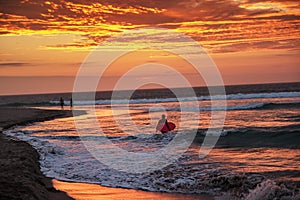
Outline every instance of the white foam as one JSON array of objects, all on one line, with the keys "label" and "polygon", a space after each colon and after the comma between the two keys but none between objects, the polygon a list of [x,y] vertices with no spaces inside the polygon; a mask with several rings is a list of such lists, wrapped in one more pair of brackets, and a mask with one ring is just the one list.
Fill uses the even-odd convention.
[{"label": "white foam", "polygon": [[[194,97],[174,98],[164,98],[142,99],[133,99],[129,100],[125,99],[115,100],[107,100],[85,101],[74,101],[74,105],[109,105],[126,104],[130,103],[131,104],[154,103],[175,102],[179,101],[181,102],[196,101],[217,100],[223,100],[228,99],[226,100],[247,99],[268,98],[281,98],[296,97],[300,97],[300,92],[279,92],[277,93],[258,93],[244,94],[242,93],[226,95],[226,96],[222,95],[208,96],[203,96],[195,98]],[[51,104],[59,105],[61,103],[58,101],[50,101]],[[65,105],[69,105],[69,101],[65,101]]]},{"label": "white foam", "polygon": [[[175,192],[190,193],[201,193],[205,192],[199,187],[194,187],[197,183],[197,178],[195,178],[198,173],[204,173],[201,170],[197,171],[192,170],[190,175],[187,167],[185,174],[180,174],[180,168],[177,163],[171,166],[172,169],[162,169],[157,172],[152,172],[141,174],[130,174],[114,170],[96,160],[85,148],[80,141],[60,141],[61,147],[47,141],[40,140],[36,137],[31,137],[21,131],[11,130],[9,131],[5,131],[5,134],[27,142],[33,146],[37,150],[40,155],[40,161],[41,171],[47,176],[61,180],[79,182],[96,183],[105,186],[139,189],[143,189],[151,191]],[[172,137],[171,135],[165,134],[165,139],[159,137],[149,138],[149,136],[141,134],[134,138],[132,144],[137,143],[142,143],[145,139],[157,143],[169,143],[168,138]],[[175,170],[179,171],[173,174],[168,172]],[[191,185],[194,188],[189,188]],[[209,171],[212,169],[206,169]],[[123,142],[127,143],[128,141]]]},{"label": "white foam", "polygon": [[257,93],[245,94],[241,93],[235,94],[227,95],[227,99],[248,99],[265,98],[281,98],[296,97],[300,97],[300,92],[279,92],[277,93]]},{"label": "white foam", "polygon": [[132,106],[129,108],[132,110],[146,110],[149,112],[161,112],[168,111],[187,112],[193,112],[206,111],[210,111],[214,110],[215,111],[234,110],[246,110],[260,108],[268,104],[269,103],[255,103],[251,104],[239,105],[234,106],[230,106],[224,107],[225,106],[206,107],[203,106],[197,107],[194,105],[188,106],[174,107],[158,108],[153,107],[149,108],[144,107]]},{"label": "white foam", "polygon": [[13,130],[4,131],[3,133],[8,136],[10,136],[26,142],[28,143],[35,148],[38,152],[40,156],[40,159],[41,161],[52,155],[63,155],[64,153],[64,149],[47,141],[40,140],[35,137],[28,136],[28,132],[27,134],[24,134],[24,132],[20,131],[15,132],[14,128]]},{"label": "white foam", "polygon": [[[105,186],[141,189],[152,191],[188,193],[206,193],[216,195],[220,194],[220,189],[224,183],[224,180],[232,182],[242,180],[245,178],[252,182],[251,175],[246,177],[236,174],[228,174],[221,164],[212,160],[208,157],[201,161],[193,160],[193,151],[184,155],[177,161],[162,169],[151,172],[140,174],[130,174],[117,171],[101,163],[90,154],[79,140],[49,140],[49,138],[40,139],[37,137],[30,136],[30,130],[25,134],[17,128],[15,129],[3,132],[7,135],[15,137],[27,142],[33,146],[41,155],[40,160],[41,171],[47,176],[61,180],[79,182],[96,183]],[[128,144],[131,150],[140,145],[146,149],[156,147],[169,143],[173,136],[172,134],[151,135],[143,134],[139,134],[132,136],[119,136],[114,138],[114,142],[121,145]],[[248,199],[263,199],[264,195],[269,195],[259,191],[266,191],[273,188],[273,182],[267,182],[262,184],[248,194]],[[229,132],[233,132],[236,130],[224,130],[224,136]]]},{"label": "white foam", "polygon": [[280,189],[279,188],[274,181],[268,179],[257,185],[257,187],[253,190],[251,190],[249,194],[246,196],[245,200],[254,200],[269,199],[274,199],[272,198],[276,197],[276,190]]}]

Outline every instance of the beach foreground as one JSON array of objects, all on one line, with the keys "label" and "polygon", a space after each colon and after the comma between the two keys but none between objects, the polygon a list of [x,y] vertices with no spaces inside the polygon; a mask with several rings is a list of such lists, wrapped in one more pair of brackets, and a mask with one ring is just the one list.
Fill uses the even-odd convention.
[{"label": "beach foreground", "polygon": [[[1,133],[0,136],[0,144],[1,148],[0,155],[0,199],[27,199],[25,200],[35,199],[66,200],[75,198],[76,199],[146,199],[192,199],[205,200],[212,199],[212,197],[205,195],[194,195],[174,194],[150,192],[130,189],[113,188],[105,187],[96,184],[76,183],[64,182],[49,178],[43,175],[40,170],[39,161],[39,155],[35,149],[31,147],[28,143],[12,138],[6,136]],[[1,131],[17,125],[25,125],[33,122],[49,120],[56,118],[71,117],[73,113],[69,110],[45,110],[32,108],[14,107],[0,107],[1,116],[0,117]]]},{"label": "beach foreground", "polygon": [[[45,177],[41,172],[39,166],[39,156],[36,150],[31,147],[30,145],[25,142],[12,139],[5,136],[1,132],[0,137],[0,144],[1,148],[0,155],[0,199],[57,199],[55,200],[64,199],[73,199],[68,197],[66,193],[55,189],[52,184],[51,178]],[[52,119],[58,117],[67,117],[72,115],[72,111],[45,110],[26,108],[0,107],[0,113],[1,111],[0,119],[1,129],[5,129],[17,125],[24,125],[24,124],[36,121],[42,121]]]},{"label": "beach foreground", "polygon": [[0,159],[0,199],[51,199],[55,200],[64,199],[73,199],[68,197],[66,193],[55,189],[52,184],[51,179],[46,177],[40,172],[39,165],[38,161],[39,157],[38,153],[28,144],[25,142],[13,140],[6,137],[0,134],[0,144],[1,148]]}]

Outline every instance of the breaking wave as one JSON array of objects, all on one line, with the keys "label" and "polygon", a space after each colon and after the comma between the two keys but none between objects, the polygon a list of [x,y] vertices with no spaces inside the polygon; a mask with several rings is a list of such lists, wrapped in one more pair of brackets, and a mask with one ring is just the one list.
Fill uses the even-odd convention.
[{"label": "breaking wave", "polygon": [[[195,98],[195,97],[173,98],[165,98],[143,99],[133,99],[129,100],[125,99],[101,100],[91,101],[80,101],[74,102],[74,105],[94,105],[126,104],[135,104],[154,103],[175,102],[201,101],[212,100],[226,100],[247,99],[268,98],[281,98],[296,97],[300,97],[300,92],[280,92],[278,93],[262,93],[242,94],[242,93],[226,95],[226,96],[222,95],[210,96],[203,96]],[[50,101],[50,104],[54,105],[58,105],[61,103],[58,101]],[[68,100],[64,103],[69,106],[69,104]]]}]

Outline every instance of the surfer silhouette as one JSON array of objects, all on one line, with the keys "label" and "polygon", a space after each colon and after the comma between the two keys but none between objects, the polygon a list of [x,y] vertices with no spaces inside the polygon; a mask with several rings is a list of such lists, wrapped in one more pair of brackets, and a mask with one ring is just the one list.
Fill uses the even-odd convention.
[{"label": "surfer silhouette", "polygon": [[156,130],[161,132],[162,133],[166,133],[174,129],[175,127],[172,129],[169,125],[169,123],[166,118],[165,114],[162,114],[161,118],[158,122],[156,128]]},{"label": "surfer silhouette", "polygon": [[62,97],[61,96],[60,101],[61,108],[63,111],[64,107],[64,101]]},{"label": "surfer silhouette", "polygon": [[72,109],[73,105],[73,100],[74,99],[70,98],[70,109]]}]

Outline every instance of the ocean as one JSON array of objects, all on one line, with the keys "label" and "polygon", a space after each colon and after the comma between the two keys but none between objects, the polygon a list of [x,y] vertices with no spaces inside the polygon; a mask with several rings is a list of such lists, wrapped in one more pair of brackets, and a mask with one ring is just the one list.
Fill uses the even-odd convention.
[{"label": "ocean", "polygon": [[[148,191],[190,194],[205,194],[235,198],[254,199],[266,194],[292,198],[296,190],[281,182],[300,183],[300,83],[245,85],[226,87],[227,98],[227,106],[219,106],[211,107],[211,98],[205,88],[195,88],[196,98],[181,96],[179,100],[167,89],[147,90],[140,90],[134,93],[128,104],[128,100],[120,98],[115,100],[109,100],[110,92],[97,93],[95,102],[81,101],[74,102],[73,109],[86,110],[87,114],[73,117],[34,123],[27,126],[15,127],[4,133],[28,142],[39,152],[41,169],[46,176],[66,181],[93,183],[104,186],[139,189]],[[31,103],[23,101],[24,105],[38,107],[46,109],[60,109],[59,102],[59,93],[44,101],[39,95],[31,96]],[[208,130],[221,129],[218,141],[207,155],[200,157],[199,153]],[[162,134],[156,131],[155,127],[162,114],[166,114],[169,122],[175,123],[176,127],[174,131]],[[211,127],[211,121],[212,111],[226,113],[225,121],[223,127]],[[190,142],[185,140],[191,133],[195,133]],[[213,97],[214,101],[223,101],[223,98]],[[69,109],[69,101],[65,101],[65,109]],[[22,105],[22,102],[13,102],[14,105]],[[40,101],[32,101],[33,96]],[[174,143],[177,137],[181,140]],[[184,144],[189,147],[183,149]],[[94,117],[98,123],[93,122]],[[66,100],[68,95],[64,94]]]}]

